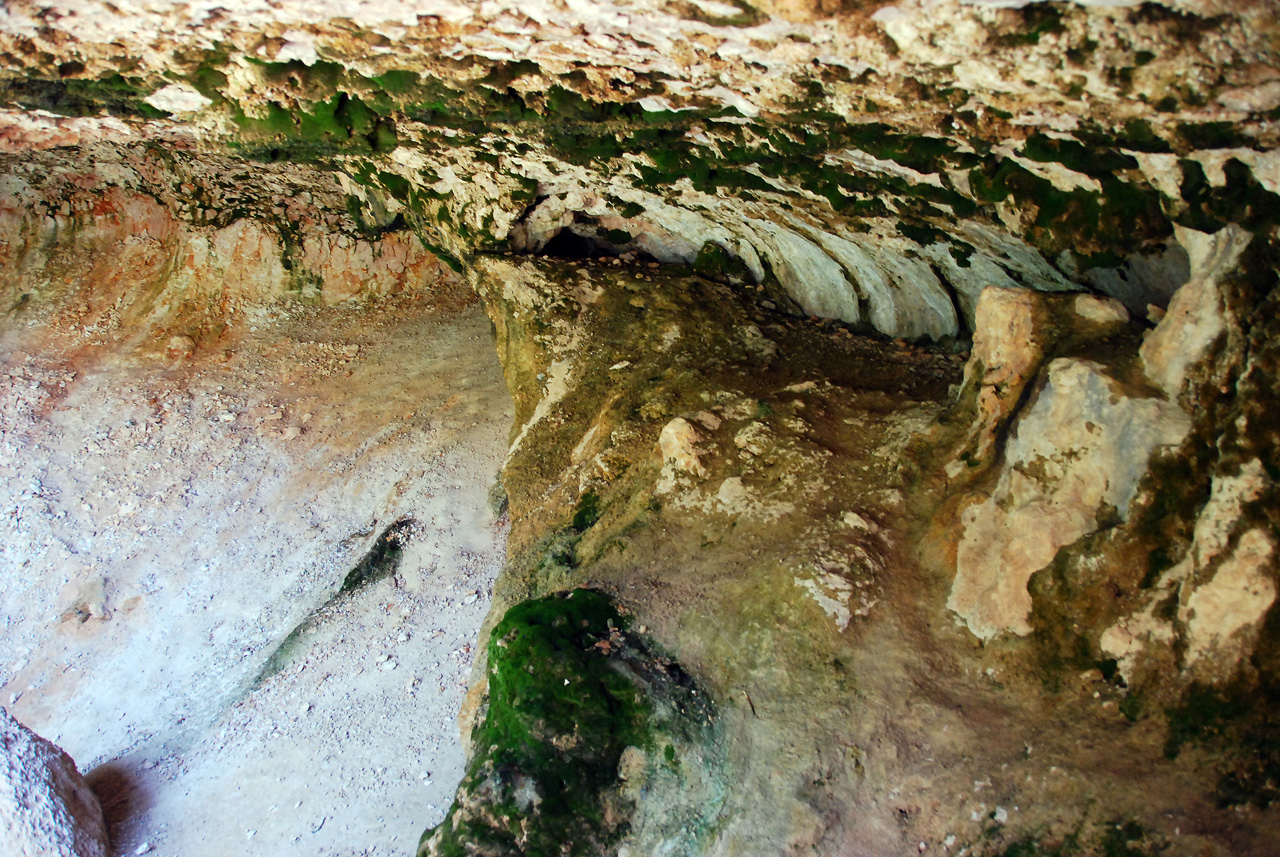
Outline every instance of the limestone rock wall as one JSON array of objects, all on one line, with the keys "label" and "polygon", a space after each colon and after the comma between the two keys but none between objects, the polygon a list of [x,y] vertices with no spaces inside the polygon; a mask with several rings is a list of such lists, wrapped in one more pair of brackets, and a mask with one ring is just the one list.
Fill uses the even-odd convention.
[{"label": "limestone rock wall", "polygon": [[[968,367],[937,353],[862,341],[835,327],[787,320],[760,293],[641,266],[485,260],[478,273],[518,404],[514,446],[503,475],[513,512],[512,559],[495,593],[494,622],[513,604],[582,585],[607,592],[631,614],[630,623],[710,694],[720,755],[705,775],[722,822],[679,846],[693,853],[898,853],[919,847],[995,855],[1026,848],[1100,854],[1115,846],[1189,853],[1221,847],[1198,801],[1255,807],[1253,832],[1232,843],[1234,853],[1267,853],[1266,700],[1271,692],[1269,611],[1275,596],[1271,525],[1260,522],[1270,482],[1259,462],[1204,454],[1223,424],[1187,397],[1163,392],[1151,346],[1187,319],[1175,311],[1147,334],[1115,300],[990,290],[979,303],[980,327]],[[1267,352],[1260,314],[1275,288],[1274,269],[1239,257],[1208,318]],[[667,825],[688,815],[675,803],[650,803],[616,844],[617,853],[649,853],[677,842]],[[1219,338],[1185,363],[1191,388],[1248,365]],[[1160,576],[1149,568],[1179,550],[1174,522],[1196,521],[1192,552]],[[506,815],[482,790],[464,785],[459,801]],[[1266,434],[1238,425],[1231,445],[1267,445]],[[485,712],[485,660],[480,659],[471,712]],[[1214,499],[1196,516],[1195,484],[1212,478]],[[1220,408],[1251,407],[1219,379]],[[437,828],[428,854],[456,841]],[[543,822],[536,808],[518,815],[530,829]]]},{"label": "limestone rock wall", "polygon": [[450,289],[462,281],[411,232],[365,229],[341,207],[342,196],[329,177],[304,168],[288,168],[250,177],[250,170],[225,162],[212,164],[179,151],[160,158],[146,147],[104,148],[52,153],[28,162],[11,161],[0,191],[0,255],[4,260],[0,288],[7,313],[17,322],[70,324],[81,328],[88,339],[108,333],[145,338],[149,347],[162,347],[171,335],[197,338],[239,312],[288,300],[330,305],[356,299]]},{"label": "limestone rock wall", "polygon": [[[475,291],[489,312],[516,414],[503,478],[512,517],[510,554],[486,628],[538,627],[562,592],[588,587],[610,605],[588,635],[554,635],[603,686],[628,715],[606,724],[590,795],[566,794],[546,770],[573,763],[582,737],[518,705],[521,692],[571,705],[573,676],[546,688],[479,653],[463,728],[485,737],[449,820],[424,841],[425,853],[519,853],[565,803],[583,807],[569,850],[625,854],[1269,854],[1278,833],[1274,705],[1280,698],[1280,633],[1276,630],[1277,326],[1280,94],[1276,3],[1025,4],[672,2],[254,4],[73,5],[53,14],[16,2],[0,18],[0,143],[8,152],[0,193],[1,286],[10,324],[72,323],[184,353],[229,315],[282,302],[349,305],[412,289]],[[649,722],[664,722],[671,756],[640,734]]]},{"label": "limestone rock wall", "polygon": [[428,249],[460,268],[474,250],[544,250],[558,233],[570,233],[606,253],[640,254],[771,288],[797,312],[834,318],[896,337],[939,341],[973,332],[976,297],[988,285],[1101,290],[1143,317],[1149,303],[1161,308],[1189,273],[1174,225],[1210,232],[1234,220],[1252,229],[1274,224],[1277,205],[1273,5],[1113,8],[1043,3],[1012,9],[945,3],[866,7],[641,2],[507,7],[500,4],[360,4],[339,20],[304,5],[122,8],[86,3],[53,17],[16,7],[3,21],[9,98],[8,136],[14,149],[149,140],[168,146],[232,145],[255,160],[325,162],[363,222],[383,230],[400,216]]}]

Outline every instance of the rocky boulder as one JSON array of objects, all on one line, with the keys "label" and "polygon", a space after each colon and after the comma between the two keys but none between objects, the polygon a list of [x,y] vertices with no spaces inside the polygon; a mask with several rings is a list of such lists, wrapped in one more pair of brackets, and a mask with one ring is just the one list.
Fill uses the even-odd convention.
[{"label": "rocky boulder", "polygon": [[22,724],[0,707],[0,823],[7,854],[17,857],[105,857],[110,853],[104,819],[97,799],[87,786],[69,755]]}]

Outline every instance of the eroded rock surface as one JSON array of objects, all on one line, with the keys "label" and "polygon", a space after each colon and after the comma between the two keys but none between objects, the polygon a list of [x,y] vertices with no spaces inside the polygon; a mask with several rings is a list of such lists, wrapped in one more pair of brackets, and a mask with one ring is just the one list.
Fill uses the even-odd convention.
[{"label": "eroded rock surface", "polygon": [[1018,420],[1005,447],[1003,471],[990,498],[965,510],[961,517],[962,534],[957,554],[957,573],[948,604],[978,637],[986,639],[1002,633],[1030,634],[1031,597],[1025,586],[1033,574],[1048,565],[1060,548],[1097,529],[1100,515],[1114,515],[1122,522],[1128,519],[1128,508],[1154,450],[1180,445],[1191,427],[1190,417],[1174,404],[1158,399],[1127,396],[1097,363],[1063,358],[1048,364],[1044,386],[1024,415]]},{"label": "eroded rock surface", "polygon": [[6,850],[16,857],[106,857],[110,853],[106,827],[97,797],[89,789],[70,756],[17,721],[7,710],[0,708],[0,829],[3,833]]},{"label": "eroded rock surface", "polygon": [[[340,473],[292,387],[294,357],[346,384],[366,431],[328,439],[358,458],[417,435],[390,366],[361,370],[379,336],[283,342],[254,334],[335,318],[382,327],[425,300],[448,310],[482,298],[515,411],[502,477],[512,530],[462,715],[471,764],[452,810],[433,809],[427,853],[513,853],[541,847],[618,854],[1268,855],[1279,834],[1280,631],[1276,622],[1280,391],[1280,182],[1276,3],[1025,4],[760,2],[356,3],[105,4],[89,0],[55,9],[12,2],[0,18],[0,292],[5,342],[42,351],[9,355],[4,446],[15,467],[38,455],[94,355],[111,348],[163,379],[229,365],[227,389],[194,391],[220,443],[252,426],[281,449],[309,450],[305,473]],[[47,580],[63,630],[87,638],[137,621],[114,563]],[[53,502],[41,474],[10,519],[42,551],[24,510]],[[566,595],[608,603],[569,633]],[[511,652],[517,625],[556,651]],[[102,526],[128,534],[139,511],[127,502]],[[402,357],[406,389],[419,389],[421,363]],[[281,403],[242,392],[279,382]],[[573,695],[580,673],[602,694]]]}]

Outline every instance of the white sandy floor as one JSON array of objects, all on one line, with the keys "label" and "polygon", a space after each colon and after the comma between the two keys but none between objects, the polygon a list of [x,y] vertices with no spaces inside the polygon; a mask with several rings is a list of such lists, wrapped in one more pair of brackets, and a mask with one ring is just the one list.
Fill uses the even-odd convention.
[{"label": "white sandy floor", "polygon": [[[134,351],[124,342],[92,345],[66,331],[10,332],[0,343],[0,702],[24,723],[68,750],[105,800],[120,855],[411,854],[423,829],[443,817],[463,767],[456,720],[491,585],[503,558],[506,522],[494,519],[487,499],[505,451],[512,412],[483,313],[436,316],[428,305],[406,301],[360,310],[263,310],[185,361]],[[420,524],[405,550],[399,574],[359,591],[328,614],[298,661],[254,690],[251,683],[280,640],[329,598],[387,525],[404,515]]]}]

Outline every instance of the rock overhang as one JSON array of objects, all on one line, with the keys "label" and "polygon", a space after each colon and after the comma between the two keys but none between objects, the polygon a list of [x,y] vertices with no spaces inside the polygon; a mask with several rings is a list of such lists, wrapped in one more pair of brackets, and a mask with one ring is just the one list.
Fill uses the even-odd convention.
[{"label": "rock overhang", "polygon": [[1275,53],[1254,9],[1231,10],[1032,3],[1017,9],[945,3],[830,9],[823,5],[600,3],[574,5],[368,4],[337,14],[299,5],[123,10],[87,3],[41,19],[12,9],[0,34],[8,43],[6,142],[12,150],[138,140],[228,153],[255,162],[295,162],[337,173],[359,228],[407,229],[459,271],[476,252],[542,249],[562,231],[603,251],[691,265],[714,254],[752,285],[775,281],[800,313],[837,318],[889,336],[938,341],[971,334],[977,294],[986,284],[1102,291],[1141,316],[1149,303],[1161,308],[1183,277],[1174,225],[1212,231],[1228,221],[1267,231],[1277,218]]},{"label": "rock overhang", "polygon": [[[272,283],[248,300],[354,302],[435,282],[466,282],[486,302],[518,409],[505,476],[516,523],[500,604],[580,585],[601,585],[655,625],[655,639],[703,676],[726,714],[734,773],[775,798],[767,824],[739,794],[724,842],[859,844],[950,847],[944,826],[974,822],[962,842],[991,854],[1089,839],[1148,836],[1080,809],[1093,786],[1049,787],[1024,801],[923,812],[907,800],[889,823],[869,809],[864,827],[830,806],[874,803],[884,782],[920,774],[912,795],[969,793],[973,757],[1017,768],[1033,755],[999,757],[999,720],[1049,699],[1076,707],[1060,742],[1103,735],[1142,763],[1130,773],[1164,783],[1139,751],[1163,708],[1180,744],[1266,722],[1248,694],[1277,686],[1264,658],[1274,586],[1262,490],[1223,524],[1239,543],[1207,561],[1175,561],[1213,510],[1210,490],[1276,456],[1258,427],[1271,401],[1266,294],[1274,287],[1279,93],[1273,4],[902,4],[695,3],[359,4],[341,13],[312,3],[124,10],[85,4],[39,19],[10,9],[7,26],[6,213],[34,246],[120,215],[118,187],[167,213],[128,221],[124,233],[152,224],[240,260],[258,252]],[[935,721],[960,724],[976,739],[925,758],[901,676],[919,689]],[[1136,726],[1125,734],[1061,684],[1079,684]],[[876,699],[905,724],[880,732],[853,708]],[[1036,540],[982,532],[1022,515]],[[947,590],[968,628],[945,632]],[[1127,818],[1155,805],[1112,791]],[[1269,800],[1253,768],[1245,806]],[[1040,533],[1043,510],[1077,517]],[[672,600],[628,594],[640,582]],[[715,585],[689,585],[680,562]],[[755,767],[743,745],[769,747]],[[930,392],[908,396],[912,371]]]}]

